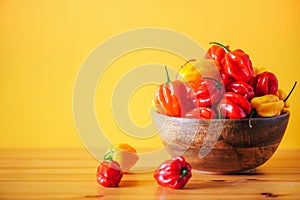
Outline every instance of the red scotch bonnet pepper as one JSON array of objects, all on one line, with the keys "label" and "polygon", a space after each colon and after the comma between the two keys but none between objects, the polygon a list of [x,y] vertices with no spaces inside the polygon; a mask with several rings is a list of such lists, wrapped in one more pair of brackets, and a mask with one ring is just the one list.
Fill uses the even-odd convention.
[{"label": "red scotch bonnet pepper", "polygon": [[222,97],[224,90],[223,86],[220,82],[213,78],[202,78],[194,88],[188,88],[188,98],[190,102],[192,102],[195,107],[200,107],[211,106],[212,104],[216,104]]},{"label": "red scotch bonnet pepper", "polygon": [[248,83],[253,77],[254,76],[254,72],[251,61],[249,55],[240,49],[237,49],[233,51],[231,51],[225,46],[219,43],[215,42],[211,42],[210,44],[214,44],[218,45],[224,49],[226,53],[224,57],[221,62],[221,68],[224,73],[229,76],[232,76],[235,80],[239,81],[243,81]]},{"label": "red scotch bonnet pepper", "polygon": [[263,72],[263,73],[256,75],[256,76],[252,82],[252,85],[255,92],[255,96],[263,96],[269,94],[276,94],[276,93],[278,90],[278,80],[274,73],[268,72]]},{"label": "red scotch bonnet pepper", "polygon": [[167,78],[166,83],[160,85],[157,89],[155,93],[154,102],[158,112],[169,116],[179,117],[183,117],[186,112],[189,108],[188,109],[189,105],[187,97],[187,92],[185,84],[181,81],[180,80],[170,81],[170,80],[167,69],[165,66],[166,74]]},{"label": "red scotch bonnet pepper", "polygon": [[247,99],[250,100],[254,97],[254,91],[252,86],[245,82],[241,81],[235,81],[226,86],[226,91],[231,92],[237,93],[241,95]]},{"label": "red scotch bonnet pepper", "polygon": [[[225,52],[224,48],[218,45],[212,45],[208,50],[205,56],[206,59],[212,59],[217,61],[220,66],[221,62],[225,56],[226,52]],[[229,49],[229,46],[226,46],[227,49]]]},{"label": "red scotch bonnet pepper", "polygon": [[219,104],[218,103],[218,107],[220,111],[219,115],[223,115],[222,116],[218,118],[225,116],[230,119],[241,119],[247,117],[245,116],[251,113],[251,105],[249,101],[238,93],[230,92],[226,92],[225,94],[225,98],[221,100]]},{"label": "red scotch bonnet pepper", "polygon": [[172,188],[173,189],[178,189],[183,188],[191,177],[192,176],[191,169],[191,165],[187,162],[185,161],[184,157],[180,156],[173,158],[162,163],[156,170],[154,174],[154,177],[159,185]]},{"label": "red scotch bonnet pepper", "polygon": [[191,118],[208,119],[213,119],[217,117],[217,116],[214,110],[212,109],[214,108],[208,107],[197,107],[193,109],[185,114],[185,118]]},{"label": "red scotch bonnet pepper", "polygon": [[102,161],[98,168],[96,175],[97,181],[99,184],[105,187],[117,187],[119,184],[123,176],[123,173],[120,167],[120,165],[117,161],[113,161],[111,156],[106,160]]}]

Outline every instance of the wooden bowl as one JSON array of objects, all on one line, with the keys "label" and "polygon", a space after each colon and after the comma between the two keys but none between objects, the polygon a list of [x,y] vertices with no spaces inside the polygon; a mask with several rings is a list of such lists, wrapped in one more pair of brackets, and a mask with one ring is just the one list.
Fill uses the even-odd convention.
[{"label": "wooden bowl", "polygon": [[153,112],[153,118],[156,124],[160,137],[168,152],[172,157],[176,156],[183,155],[187,161],[191,164],[193,169],[205,173],[224,174],[241,173],[246,171],[253,170],[264,163],[273,155],[281,141],[288,124],[290,113],[288,112],[284,113],[279,116],[268,118],[255,118],[251,119],[252,129],[249,125],[249,119],[208,119],[210,120],[181,118],[172,117]]}]

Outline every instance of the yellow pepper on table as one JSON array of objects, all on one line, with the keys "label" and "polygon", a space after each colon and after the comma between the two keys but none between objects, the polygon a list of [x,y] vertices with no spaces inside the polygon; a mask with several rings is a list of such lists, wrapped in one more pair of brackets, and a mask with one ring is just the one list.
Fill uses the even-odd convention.
[{"label": "yellow pepper on table", "polygon": [[110,159],[118,162],[123,172],[129,172],[131,168],[135,165],[139,158],[138,157],[137,152],[131,145],[124,143],[120,143],[118,144],[112,145],[107,151],[105,155],[104,154],[104,159],[110,158]]},{"label": "yellow pepper on table", "polygon": [[271,94],[269,94],[262,96],[258,97],[254,97],[251,101],[251,105],[253,109],[255,109],[257,114],[262,117],[271,117],[280,115],[282,110],[284,107],[284,101],[279,99],[279,97],[275,95]]}]

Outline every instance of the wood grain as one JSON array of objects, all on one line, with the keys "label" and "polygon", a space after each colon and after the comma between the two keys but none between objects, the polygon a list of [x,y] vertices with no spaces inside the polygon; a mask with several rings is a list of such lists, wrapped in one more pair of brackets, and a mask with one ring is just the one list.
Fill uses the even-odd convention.
[{"label": "wood grain", "polygon": [[[83,149],[52,149],[12,150],[2,149],[0,152],[0,199],[10,200],[15,199],[72,199],[76,200],[83,199],[153,199],[241,199],[300,199],[300,150],[283,150],[279,149],[269,161],[252,173],[235,175],[210,175],[193,172],[193,176],[184,189],[178,190],[174,190],[158,186],[154,179],[152,172],[145,173],[125,174],[119,188],[105,188],[97,184],[95,177],[96,170],[99,163]],[[147,164],[150,170],[154,168],[149,160],[149,163],[144,163],[144,168]]]}]

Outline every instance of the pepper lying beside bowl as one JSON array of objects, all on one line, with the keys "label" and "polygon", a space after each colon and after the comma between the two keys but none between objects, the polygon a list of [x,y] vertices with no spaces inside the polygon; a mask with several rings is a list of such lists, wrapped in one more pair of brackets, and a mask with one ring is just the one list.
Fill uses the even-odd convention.
[{"label": "pepper lying beside bowl", "polygon": [[[208,51],[204,62],[203,59],[188,61],[179,71],[177,80],[171,82],[166,68],[167,82],[159,86],[155,93],[154,100],[154,110],[153,117],[162,141],[172,157],[179,156],[184,156],[194,170],[211,173],[234,173],[254,169],[268,160],[276,150],[285,132],[290,117],[287,100],[295,87],[296,81],[288,96],[284,93],[282,89],[278,89],[278,80],[274,73],[261,70],[258,75],[253,72],[260,70],[254,70],[249,56],[241,50],[230,51],[228,46],[214,42],[212,47]],[[214,66],[208,65],[211,69],[206,69],[203,63],[213,62]]]}]

